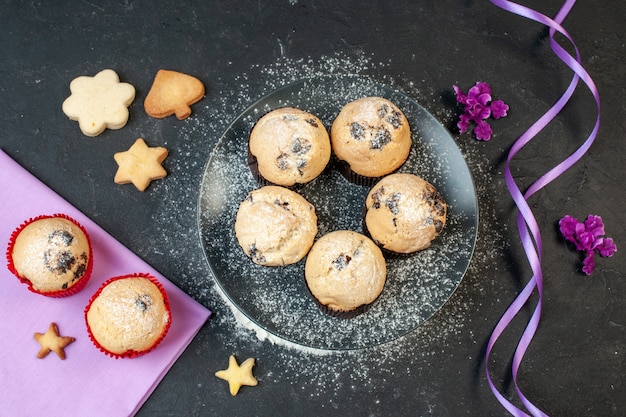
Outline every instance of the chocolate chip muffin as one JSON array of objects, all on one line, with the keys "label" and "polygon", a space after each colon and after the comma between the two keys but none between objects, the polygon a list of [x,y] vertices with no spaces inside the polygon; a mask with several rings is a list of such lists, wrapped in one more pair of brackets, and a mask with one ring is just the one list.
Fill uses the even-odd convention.
[{"label": "chocolate chip muffin", "polygon": [[409,123],[403,113],[395,104],[388,100],[380,97],[366,97],[351,102],[345,105],[333,122],[330,135],[332,148],[340,163],[343,175],[354,182],[365,184],[371,184],[373,179],[386,175],[394,171],[404,163],[408,157],[412,143]]},{"label": "chocolate chip muffin", "polygon": [[85,318],[90,339],[104,353],[113,357],[134,357],[145,354],[153,349],[160,343],[167,333],[171,324],[171,315],[169,301],[167,294],[159,282],[152,276],[148,274],[134,274],[132,275],[115,277],[106,281],[92,297],[85,311]]},{"label": "chocolate chip muffin", "polygon": [[8,269],[24,283],[28,285],[31,291],[48,296],[59,297],[71,295],[81,290],[86,284],[90,277],[93,263],[91,246],[89,237],[85,229],[75,220],[65,214],[56,214],[51,216],[44,215],[31,219],[23,224],[17,229],[12,234],[7,251]]},{"label": "chocolate chip muffin", "polygon": [[310,251],[305,264],[305,279],[310,292],[323,312],[332,316],[344,318],[352,318],[368,310],[372,304],[379,296],[383,290],[386,279],[386,263],[381,251],[371,239],[357,232],[346,230],[339,230],[328,233],[317,240]]},{"label": "chocolate chip muffin", "polygon": [[275,186],[267,186],[251,191],[239,206],[235,222],[235,234],[239,244],[245,253],[255,263],[266,266],[284,266],[298,262],[307,254],[317,233],[317,217],[314,206],[298,193],[283,187]]},{"label": "chocolate chip muffin", "polygon": [[441,234],[446,223],[447,206],[444,199],[435,187],[417,175],[405,173],[398,173],[387,176],[378,182],[370,191],[367,197],[365,207],[365,228],[374,241],[383,248],[394,253],[405,254],[413,253],[429,247],[434,239]]},{"label": "chocolate chip muffin", "polygon": [[289,187],[298,184],[306,184],[320,175],[329,163],[331,152],[330,140],[326,129],[321,121],[315,116],[305,111],[289,107],[285,107],[270,112],[261,117],[252,129],[249,140],[249,162],[253,175],[264,185],[264,180],[272,184]]}]

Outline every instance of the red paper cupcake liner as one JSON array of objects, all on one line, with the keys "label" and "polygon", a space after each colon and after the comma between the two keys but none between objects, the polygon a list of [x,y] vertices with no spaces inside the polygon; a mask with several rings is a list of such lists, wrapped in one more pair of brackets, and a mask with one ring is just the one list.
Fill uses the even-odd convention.
[{"label": "red paper cupcake liner", "polygon": [[[51,215],[39,215],[24,222],[17,228],[13,232],[10,237],[6,253],[7,262],[7,266],[10,272],[17,277],[20,282],[26,285],[31,292],[49,297],[60,298],[74,295],[83,289],[91,278],[93,267],[93,251],[89,235],[84,227],[76,220],[65,214],[58,213]],[[78,282],[69,288],[63,290],[53,291],[40,291],[33,287],[32,283],[27,279],[21,276],[14,266],[12,254],[16,238],[26,226],[36,221],[49,218],[61,218],[70,221],[80,228],[86,238],[88,245],[90,254],[86,270]]]},{"label": "red paper cupcake liner", "polygon": [[[147,273],[132,273],[134,274],[123,275],[111,278],[105,281],[91,297],[84,311],[84,317],[87,328],[88,335],[93,344],[102,352],[106,355],[116,359],[125,358],[135,358],[147,354],[156,348],[164,339],[168,332],[172,322],[172,315],[168,295],[161,283],[153,276]],[[144,278],[148,279],[157,286],[163,297],[165,307],[168,313],[169,319],[164,328],[160,337],[154,342],[152,346],[144,350],[139,351],[133,350],[128,350],[122,353],[115,353],[111,352],[102,346],[96,339],[92,333],[91,329],[87,320],[87,314],[94,300],[100,295],[104,288],[112,282],[123,279],[131,279],[134,278]]]}]

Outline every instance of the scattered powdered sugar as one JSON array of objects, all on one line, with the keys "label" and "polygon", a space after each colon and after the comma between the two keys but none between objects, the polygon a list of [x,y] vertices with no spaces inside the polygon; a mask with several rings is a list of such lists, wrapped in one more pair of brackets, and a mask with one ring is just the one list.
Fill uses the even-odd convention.
[{"label": "scattered powdered sugar", "polygon": [[[244,113],[229,127],[211,155],[200,191],[200,218],[201,234],[209,262],[221,287],[246,315],[266,330],[292,342],[317,349],[358,349],[389,342],[416,328],[439,309],[459,284],[471,257],[476,233],[477,209],[469,172],[459,151],[449,134],[417,104],[404,95],[361,77],[337,76],[312,78],[273,92]],[[279,268],[270,268],[257,265],[245,256],[236,241],[233,226],[238,207],[249,191],[258,187],[247,164],[247,140],[254,123],[265,113],[278,107],[291,106],[306,110],[317,115],[328,127],[346,102],[365,96],[382,96],[390,99],[402,109],[413,127],[413,149],[401,170],[418,174],[435,184],[449,204],[446,230],[430,248],[408,258],[388,260],[388,278],[383,294],[367,313],[350,320],[331,318],[320,312],[309,294],[304,281],[304,262]],[[362,215],[368,188],[349,183],[334,169],[329,169],[315,180],[299,189],[300,193],[316,207],[320,235],[336,230],[347,229],[362,232]]]},{"label": "scattered powdered sugar", "polygon": [[[396,369],[411,373],[411,365],[437,353],[437,345],[462,331],[470,333],[466,311],[477,308],[479,302],[464,295],[486,284],[480,277],[486,275],[494,257],[501,253],[504,239],[496,233],[505,226],[494,227],[495,209],[489,202],[494,186],[489,161],[470,140],[459,140],[453,150],[462,154],[474,179],[481,217],[477,231],[464,228],[474,220],[466,216],[465,201],[449,201],[451,212],[444,234],[424,256],[390,262],[390,283],[371,311],[353,320],[343,321],[327,317],[318,311],[307,292],[302,275],[302,264],[287,268],[280,274],[259,274],[257,267],[239,249],[231,234],[225,234],[217,241],[205,238],[214,224],[207,221],[206,209],[223,220],[223,231],[232,227],[237,206],[250,189],[258,187],[245,164],[245,145],[248,137],[240,136],[265,112],[278,105],[298,101],[312,105],[308,108],[329,126],[341,103],[347,102],[346,90],[355,95],[381,91],[366,81],[369,72],[378,72],[385,64],[375,63],[366,55],[324,57],[317,59],[282,59],[269,66],[254,66],[233,80],[217,80],[201,103],[211,116],[207,118],[190,117],[179,129],[167,179],[154,187],[176,187],[179,200],[162,202],[155,223],[163,231],[164,262],[180,275],[170,277],[190,295],[213,310],[212,325],[226,329],[218,334],[224,345],[234,350],[243,345],[249,350],[268,341],[285,349],[276,351],[275,363],[267,364],[263,380],[293,382],[310,396],[334,396],[327,386],[337,387],[334,395],[342,389],[355,390],[350,381],[360,390],[375,393],[385,381],[392,381]],[[355,207],[368,191],[348,183],[332,171],[313,183],[317,188],[301,192],[315,204],[321,218],[320,234],[339,228],[360,230],[360,213],[352,208],[352,216],[336,215],[342,207]],[[406,170],[421,174],[448,195],[464,194],[455,183],[442,183],[440,179],[454,177],[447,152],[434,142],[420,140],[412,152]],[[378,77],[377,81],[400,90],[427,107],[444,126],[450,125],[455,113],[441,105],[434,92],[418,88],[413,81]],[[357,75],[354,85],[339,84],[342,88],[335,91],[307,86],[305,97],[286,91],[283,97],[275,91],[302,79]],[[204,257],[201,238],[207,252],[226,255],[219,265],[219,273],[246,274],[225,288],[217,284]],[[477,233],[478,237],[467,275],[461,284],[471,289],[456,292],[441,312],[437,312],[456,289],[465,269],[463,262],[472,256],[473,236]],[[247,108],[262,96],[271,93],[277,102],[267,103],[238,119]],[[427,123],[424,131],[415,132],[414,138],[430,138],[438,125]],[[448,263],[441,259],[444,247],[447,254],[454,257],[452,271],[441,271]],[[211,157],[219,167],[206,176],[204,162]],[[308,98],[322,95],[330,105],[316,107]],[[260,302],[258,298],[268,296],[268,279],[271,288],[285,290],[269,292],[275,299],[269,304]],[[223,135],[239,135],[239,141],[218,140]],[[230,299],[249,307],[245,315]],[[204,226],[199,239],[198,220]],[[199,246],[197,251],[183,250],[194,245]],[[416,270],[431,271],[418,276]],[[320,324],[327,327],[316,332]],[[399,305],[398,300],[411,300]]]}]

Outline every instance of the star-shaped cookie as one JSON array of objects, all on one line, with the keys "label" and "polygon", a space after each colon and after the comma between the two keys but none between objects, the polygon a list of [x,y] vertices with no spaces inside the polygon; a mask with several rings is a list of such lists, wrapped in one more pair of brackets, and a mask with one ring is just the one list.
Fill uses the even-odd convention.
[{"label": "star-shaped cookie", "polygon": [[119,129],[125,126],[129,117],[128,107],[135,98],[135,89],[131,84],[121,82],[116,72],[110,68],[101,71],[93,77],[81,76],[74,79],[70,84],[71,95],[62,103],[62,111],[72,120],[78,121],[81,131],[87,136],[97,136],[107,128],[112,129]]},{"label": "star-shaped cookie", "polygon": [[228,381],[231,395],[235,397],[242,385],[252,386],[256,386],[258,382],[252,373],[252,369],[255,363],[255,358],[247,358],[241,365],[238,365],[235,358],[232,354],[229,359],[229,364],[228,369],[219,371],[215,373],[215,376],[221,379]]},{"label": "star-shaped cookie", "polygon": [[64,348],[71,343],[75,341],[75,337],[61,336],[60,337],[58,327],[55,323],[51,323],[45,334],[39,333],[34,333],[34,338],[41,346],[37,356],[37,358],[41,359],[47,356],[52,351],[54,351],[60,359],[64,360],[66,358]]},{"label": "star-shaped cookie", "polygon": [[119,167],[114,178],[114,183],[121,184],[133,183],[139,191],[144,191],[148,186],[152,180],[164,178],[167,174],[161,164],[168,155],[168,149],[161,147],[149,147],[142,138],[138,138],[132,146],[126,151],[117,153],[113,156]]}]

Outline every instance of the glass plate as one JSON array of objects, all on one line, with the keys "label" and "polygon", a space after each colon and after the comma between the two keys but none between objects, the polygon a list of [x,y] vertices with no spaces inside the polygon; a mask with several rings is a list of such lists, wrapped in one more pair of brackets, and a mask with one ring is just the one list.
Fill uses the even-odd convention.
[{"label": "glass plate", "polygon": [[[207,163],[200,187],[198,219],[200,234],[204,252],[218,285],[231,302],[257,325],[274,335],[303,346],[329,350],[349,350],[371,347],[394,340],[412,331],[438,311],[456,290],[468,267],[475,245],[478,217],[476,194],[470,172],[460,151],[448,131],[418,103],[401,92],[366,78],[355,76],[330,76],[302,80],[277,90],[259,100],[237,117],[220,138]],[[320,311],[308,291],[304,278],[304,260],[286,267],[265,267],[254,264],[243,252],[237,242],[234,231],[234,220],[240,203],[250,191],[259,187],[247,166],[247,141],[252,127],[262,115],[274,109],[287,106],[300,108],[318,116],[328,128],[344,104],[364,96],[380,96],[391,100],[404,112],[411,126],[413,144],[408,160],[398,171],[417,174],[433,184],[448,202],[448,220],[444,231],[429,248],[409,258],[389,260],[387,281],[383,293],[368,312],[352,319],[340,319],[329,317]],[[308,201],[315,205],[318,218],[318,237],[333,230],[348,229],[361,232],[363,206],[369,188],[351,184],[332,167],[315,180],[298,190]]]}]

